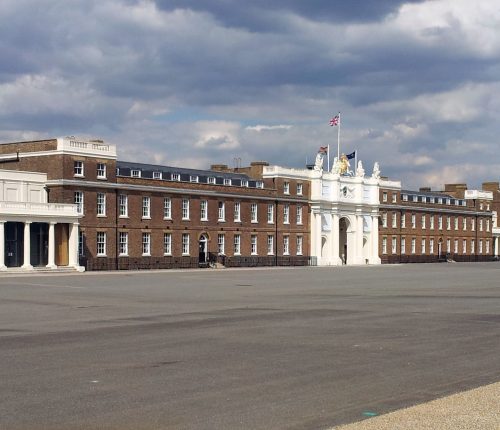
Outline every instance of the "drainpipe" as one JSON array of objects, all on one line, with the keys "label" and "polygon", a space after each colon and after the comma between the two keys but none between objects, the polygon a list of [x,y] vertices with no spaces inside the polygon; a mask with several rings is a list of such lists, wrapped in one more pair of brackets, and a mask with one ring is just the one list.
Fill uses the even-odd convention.
[{"label": "drainpipe", "polygon": [[118,189],[115,188],[115,241],[115,270],[119,271],[119,263],[118,258],[119,252],[119,246],[118,227],[118,218],[119,220],[118,213],[119,209],[118,200]]},{"label": "drainpipe", "polygon": [[278,200],[276,200],[275,203],[275,250],[275,266],[278,266]]}]

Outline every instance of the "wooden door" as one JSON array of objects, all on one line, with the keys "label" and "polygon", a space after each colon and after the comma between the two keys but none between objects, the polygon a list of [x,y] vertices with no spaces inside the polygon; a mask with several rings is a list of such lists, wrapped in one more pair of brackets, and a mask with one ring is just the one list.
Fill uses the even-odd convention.
[{"label": "wooden door", "polygon": [[69,224],[55,224],[55,264],[58,266],[67,266],[69,263]]}]

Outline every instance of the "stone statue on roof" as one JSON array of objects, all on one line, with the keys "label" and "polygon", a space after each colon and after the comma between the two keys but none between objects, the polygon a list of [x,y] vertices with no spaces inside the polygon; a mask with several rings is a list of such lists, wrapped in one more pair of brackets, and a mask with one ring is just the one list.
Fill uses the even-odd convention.
[{"label": "stone statue on roof", "polygon": [[360,159],[357,164],[356,171],[356,176],[360,177],[364,177],[365,173],[365,171],[363,167],[362,162]]},{"label": "stone statue on roof", "polygon": [[375,161],[372,176],[372,178],[379,179],[381,174],[379,164],[380,163],[376,162]]}]

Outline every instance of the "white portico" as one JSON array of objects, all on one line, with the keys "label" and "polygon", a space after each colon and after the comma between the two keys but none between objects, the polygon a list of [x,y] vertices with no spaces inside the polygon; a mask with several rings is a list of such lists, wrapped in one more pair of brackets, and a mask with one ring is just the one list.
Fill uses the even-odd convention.
[{"label": "white portico", "polygon": [[6,270],[10,268],[17,268],[31,270],[35,267],[46,267],[54,270],[59,266],[73,267],[77,270],[84,270],[78,264],[78,228],[80,216],[77,212],[76,205],[70,204],[48,203],[45,187],[48,175],[41,173],[18,171],[0,170],[0,270]]},{"label": "white portico", "polygon": [[331,172],[323,171],[323,161],[320,153],[313,170],[303,169],[289,169],[276,166],[271,166],[264,169],[264,177],[285,177],[305,180],[309,180],[311,184],[311,193],[310,197],[311,211],[310,231],[311,235],[311,256],[317,257],[317,265],[368,264],[380,264],[379,251],[378,223],[379,207],[379,188],[400,190],[401,186],[400,181],[389,181],[381,178],[378,163],[375,164],[372,176],[366,176],[361,162],[359,162],[355,174],[336,160]]}]

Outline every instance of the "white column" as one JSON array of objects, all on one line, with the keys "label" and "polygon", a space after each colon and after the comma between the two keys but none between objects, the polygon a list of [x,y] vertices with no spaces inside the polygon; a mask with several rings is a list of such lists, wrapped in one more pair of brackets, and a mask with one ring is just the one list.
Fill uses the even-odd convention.
[{"label": "white column", "polygon": [[316,250],[315,252],[317,257],[318,265],[322,264],[322,257],[321,253],[322,249],[322,223],[321,214],[322,213],[318,212],[315,215],[315,226],[316,246]]},{"label": "white column", "polygon": [[55,226],[56,222],[50,222],[49,225],[48,249],[48,263],[46,267],[49,268],[54,269],[58,266],[55,265]]},{"label": "white column", "polygon": [[341,265],[342,263],[339,254],[339,240],[340,236],[339,225],[339,215],[335,212],[332,216],[332,253],[333,265]]},{"label": "white column", "polygon": [[78,265],[78,223],[69,224],[68,257],[68,265],[72,267],[77,267]]},{"label": "white column", "polygon": [[26,221],[24,224],[24,262],[22,266],[22,268],[27,269],[33,269],[33,267],[30,262],[30,251],[31,247],[30,242],[30,231],[31,221]]},{"label": "white column", "polygon": [[361,215],[357,215],[356,218],[356,224],[357,222],[356,231],[356,263],[359,264],[364,264],[363,253],[363,216]]},{"label": "white column", "polygon": [[372,264],[380,264],[381,262],[379,255],[379,234],[378,215],[372,215],[371,218],[372,222],[371,237],[371,242],[372,246],[370,262]]},{"label": "white column", "polygon": [[5,223],[4,221],[0,221],[0,271],[2,270],[6,270],[7,268],[5,265],[5,231],[4,226],[5,228]]}]

